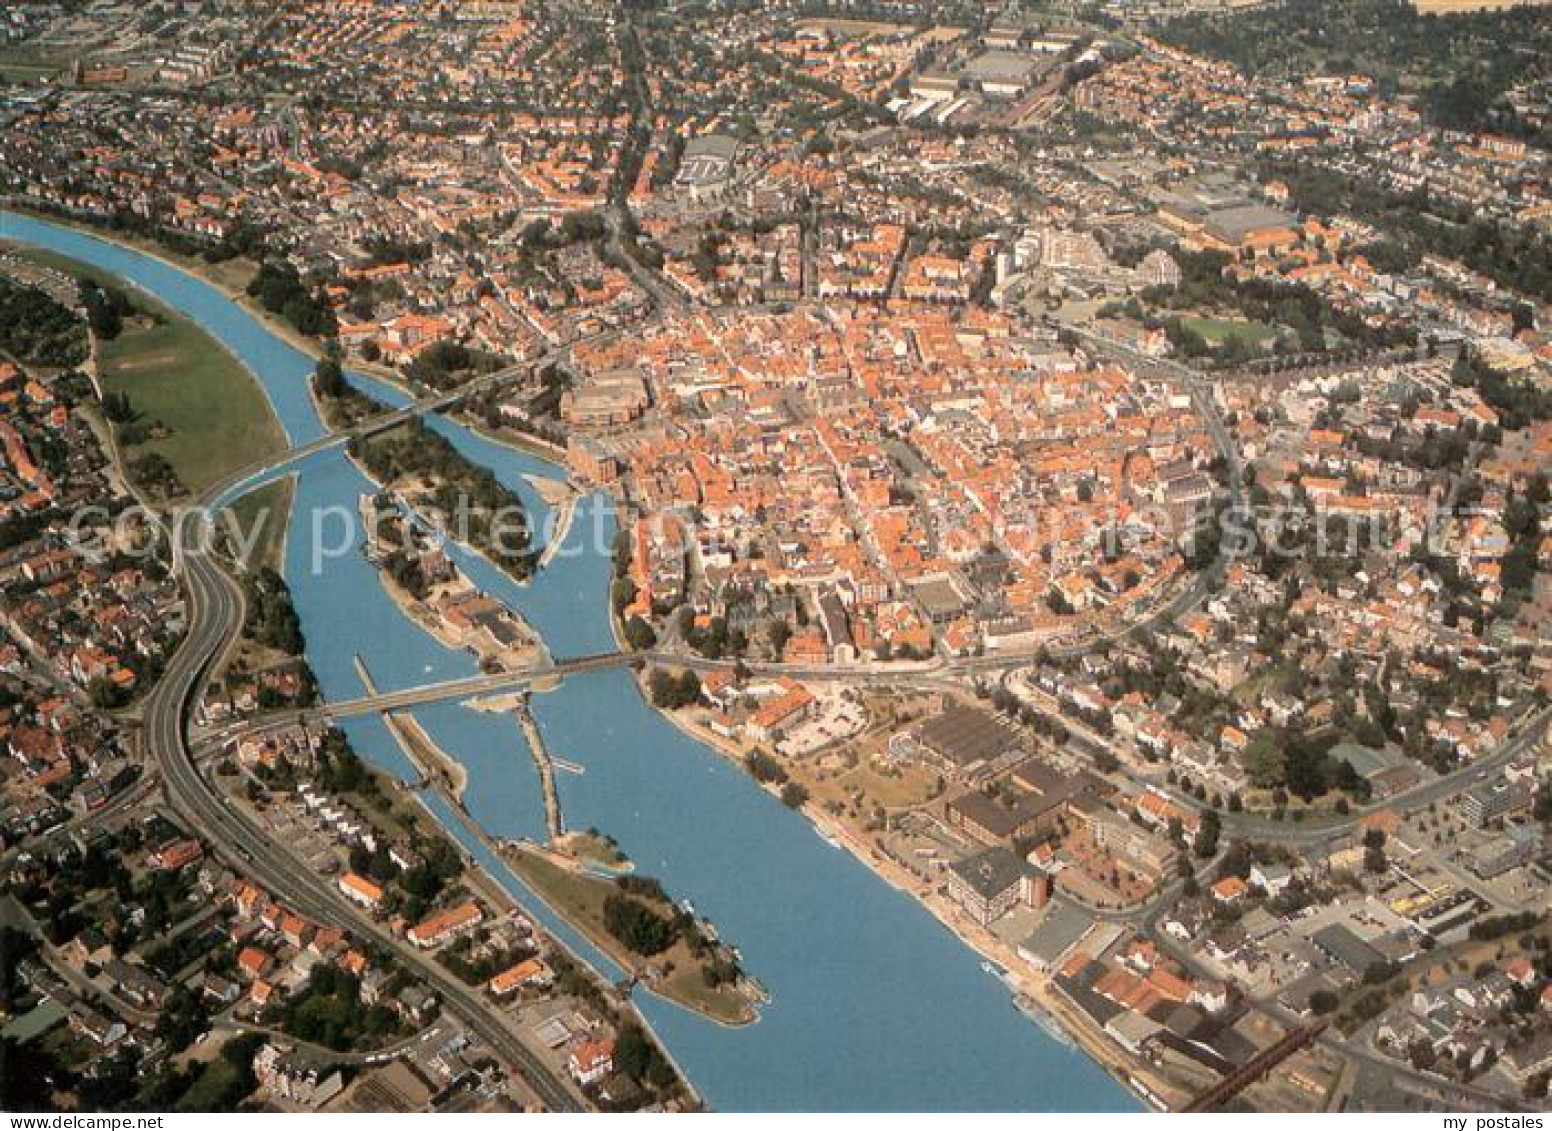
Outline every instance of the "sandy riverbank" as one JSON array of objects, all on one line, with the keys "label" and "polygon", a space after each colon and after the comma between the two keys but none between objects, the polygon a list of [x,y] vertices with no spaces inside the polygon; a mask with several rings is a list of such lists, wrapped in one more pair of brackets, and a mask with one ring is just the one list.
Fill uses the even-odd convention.
[{"label": "sandy riverbank", "polygon": [[482,697],[464,701],[461,706],[484,713],[505,714],[520,708],[526,703],[527,692],[514,692],[506,694]]},{"label": "sandy riverbank", "polygon": [[526,473],[522,476],[531,485],[546,504],[553,507],[559,506],[575,498],[577,493],[569,484],[557,478],[530,473]]},{"label": "sandy riverbank", "polygon": [[545,569],[565,545],[575,516],[578,499],[577,495],[569,495],[554,513],[556,518],[552,528],[548,533],[545,546],[536,565],[536,571]]}]

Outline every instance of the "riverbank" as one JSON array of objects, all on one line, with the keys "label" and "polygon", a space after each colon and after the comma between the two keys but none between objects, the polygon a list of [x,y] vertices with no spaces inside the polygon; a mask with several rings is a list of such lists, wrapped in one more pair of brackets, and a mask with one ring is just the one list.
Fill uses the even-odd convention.
[{"label": "riverbank", "polygon": [[575,517],[579,496],[573,493],[566,496],[556,509],[552,510],[555,519],[549,531],[542,551],[536,565],[536,571],[541,571],[546,568],[565,545]]},{"label": "riverbank", "polygon": [[224,510],[219,518],[232,559],[250,572],[266,568],[281,572],[285,558],[291,510],[294,503],[297,475],[292,471],[280,479],[244,494]]},{"label": "riverbank", "polygon": [[200,258],[180,254],[155,241],[130,233],[110,231],[79,218],[42,211],[21,201],[9,200],[4,205],[19,214],[125,248],[153,259],[168,267],[194,276],[238,305],[271,333],[299,351],[316,358],[323,356],[317,340],[301,334],[266,310],[246,293],[246,277],[240,286],[231,273],[223,274],[218,267],[235,265],[236,271],[250,277],[257,271],[259,265],[240,257],[217,265]]},{"label": "riverbank", "polygon": [[469,781],[466,768],[436,744],[417,720],[408,712],[390,712],[384,720],[410,759],[420,766],[426,775],[439,774],[444,778],[450,798],[462,806]]},{"label": "riverbank", "polygon": [[[799,808],[820,839],[845,851],[885,883],[919,903],[962,944],[1007,973],[1002,979],[1011,997],[1022,992],[1050,1016],[1066,1038],[1121,1085],[1146,1102],[1151,1102],[1143,1088],[1174,1106],[1189,1100],[1192,1096],[1140,1059],[1130,1058],[1094,1021],[1075,1007],[1050,978],[1035,974],[1013,946],[971,919],[937,887],[925,883],[882,853],[870,840],[869,831],[809,800]],[[752,747],[715,733],[692,718],[689,710],[657,711],[690,739],[715,751],[748,774],[746,759]],[[751,774],[749,780],[775,798],[780,798],[780,785],[756,781]],[[636,677],[639,692],[650,705],[645,670]]]}]

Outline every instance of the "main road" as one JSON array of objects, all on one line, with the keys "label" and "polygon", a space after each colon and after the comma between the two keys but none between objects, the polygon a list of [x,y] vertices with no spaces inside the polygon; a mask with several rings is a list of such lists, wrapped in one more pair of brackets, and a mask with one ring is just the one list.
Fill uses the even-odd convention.
[{"label": "main road", "polygon": [[207,494],[192,513],[202,521],[178,523],[173,530],[173,563],[187,593],[187,633],[162,677],[143,703],[142,741],[149,756],[155,761],[172,807],[221,854],[237,861],[241,869],[301,913],[319,921],[339,924],[393,954],[438,993],[443,1006],[517,1071],[547,1107],[571,1112],[582,1106],[576,1093],[531,1051],[523,1037],[491,1003],[429,957],[413,949],[346,901],[336,888],[241,811],[200,773],[187,741],[187,722],[208,678],[235,641],[244,623],[245,601],[239,585],[209,556],[206,507],[212,495]]}]

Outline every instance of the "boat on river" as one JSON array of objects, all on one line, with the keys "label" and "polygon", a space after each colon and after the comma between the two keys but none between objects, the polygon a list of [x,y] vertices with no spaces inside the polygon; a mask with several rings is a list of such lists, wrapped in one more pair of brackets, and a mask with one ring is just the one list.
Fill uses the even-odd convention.
[{"label": "boat on river", "polygon": [[1067,1048],[1076,1048],[1075,1044],[1056,1019],[1033,998],[1026,994],[1018,993],[1013,996],[1013,1004],[1022,1014],[1037,1025],[1051,1038]]}]

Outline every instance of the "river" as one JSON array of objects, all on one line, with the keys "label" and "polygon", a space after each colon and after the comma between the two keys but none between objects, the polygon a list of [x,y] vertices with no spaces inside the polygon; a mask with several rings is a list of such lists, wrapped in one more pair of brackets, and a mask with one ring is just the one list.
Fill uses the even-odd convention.
[{"label": "river", "polygon": [[[557,690],[534,697],[534,714],[553,752],[586,768],[558,780],[567,827],[609,832],[632,859],[716,924],[773,996],[758,1023],[731,1031],[644,993],[641,1009],[709,1105],[726,1110],[1137,1110],[1137,1100],[1082,1053],[1055,1042],[1015,1010],[1006,989],[982,969],[978,958],[915,901],[818,837],[808,821],[759,789],[742,771],[680,731],[645,704],[627,670],[569,678]],[[358,652],[383,690],[473,674],[472,657],[443,647],[392,604],[357,546],[314,562],[313,545],[336,543],[370,482],[335,448],[301,463],[284,567],[307,637],[307,655],[327,699],[351,698],[363,692],[354,664]],[[212,286],[155,258],[62,226],[0,210],[0,236],[49,248],[123,277],[190,317],[235,353],[260,380],[290,440],[300,444],[325,433],[306,387],[313,362]],[[584,500],[562,550],[530,585],[518,586],[478,557],[457,556],[479,585],[523,613],[558,658],[613,648],[607,608],[612,510],[602,495]],[[414,715],[437,743],[468,767],[468,810],[494,836],[544,838],[539,781],[521,731],[511,718],[446,704],[415,709]],[[431,425],[519,493],[541,522],[548,511],[525,476],[558,474],[554,466],[438,418]],[[541,908],[510,872],[481,849],[433,797],[446,827],[551,928],[598,968],[617,973],[606,958]],[[346,727],[361,754],[403,778],[413,772],[379,719],[357,719]],[[387,401],[404,395],[359,373],[349,379]]]}]

